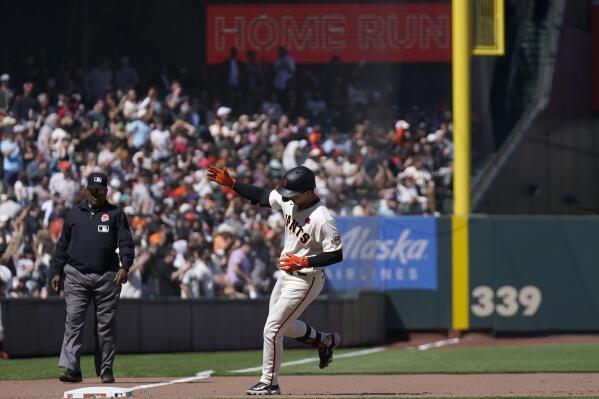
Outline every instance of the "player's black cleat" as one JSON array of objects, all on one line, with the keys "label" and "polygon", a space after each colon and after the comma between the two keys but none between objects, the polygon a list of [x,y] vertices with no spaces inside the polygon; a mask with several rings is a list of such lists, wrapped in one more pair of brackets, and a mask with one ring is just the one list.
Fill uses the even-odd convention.
[{"label": "player's black cleat", "polygon": [[82,380],[82,375],[80,371],[78,372],[70,369],[66,369],[59,377],[59,380],[63,382],[76,383],[81,382]]},{"label": "player's black cleat", "polygon": [[111,369],[108,369],[104,371],[101,376],[101,382],[104,383],[114,383],[115,381],[115,379],[113,373]]},{"label": "player's black cleat", "polygon": [[249,395],[280,395],[280,390],[279,385],[268,385],[262,382],[259,382],[245,392]]},{"label": "player's black cleat", "polygon": [[319,366],[320,370],[326,368],[333,360],[333,353],[335,349],[339,344],[341,340],[340,334],[336,332],[328,333],[325,338],[323,347],[318,349],[320,361]]}]

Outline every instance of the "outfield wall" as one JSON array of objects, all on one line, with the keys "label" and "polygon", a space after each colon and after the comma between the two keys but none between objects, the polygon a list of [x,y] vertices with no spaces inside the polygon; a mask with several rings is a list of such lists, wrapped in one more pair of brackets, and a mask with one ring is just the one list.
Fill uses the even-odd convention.
[{"label": "outfield wall", "polygon": [[599,217],[568,217],[540,216],[536,217],[477,217],[470,220],[470,326],[475,329],[490,329],[500,331],[572,331],[576,332],[599,331],[599,244]]},{"label": "outfield wall", "polygon": [[[502,332],[599,332],[599,246],[597,242],[599,235],[599,217],[535,216],[522,217],[496,216],[472,216],[469,222],[469,329]],[[451,328],[451,223],[449,218],[437,219],[436,237],[437,259],[436,267],[438,279],[436,290],[399,290],[387,291],[390,305],[387,309],[387,330],[416,329],[436,329],[447,330]],[[417,263],[408,267],[419,268]]]},{"label": "outfield wall", "polygon": [[[262,333],[268,310],[268,299],[248,300],[183,300],[174,298],[152,300],[120,300],[117,324],[118,353],[147,353],[255,349],[262,348]],[[1,299],[0,303],[5,335],[4,350],[12,357],[43,356],[59,355],[64,331],[65,309],[64,301],[59,299]],[[338,331],[342,334],[344,343],[351,346],[365,346],[381,344],[385,341],[385,296],[376,292],[363,292],[353,298],[341,299],[319,299],[312,304],[300,319],[322,329]],[[94,343],[92,328],[94,321],[90,305],[86,318],[83,346],[83,353],[93,353]],[[289,339],[285,345],[289,347],[304,347],[299,343]]]}]

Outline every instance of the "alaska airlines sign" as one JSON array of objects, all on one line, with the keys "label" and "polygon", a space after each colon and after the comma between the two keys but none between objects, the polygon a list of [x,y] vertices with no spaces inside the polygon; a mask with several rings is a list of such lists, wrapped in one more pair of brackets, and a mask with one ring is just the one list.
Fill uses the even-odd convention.
[{"label": "alaska airlines sign", "polygon": [[339,217],[337,222],[342,238],[344,259],[342,263],[325,268],[330,283],[336,290],[377,289],[381,290],[398,289],[414,289],[437,290],[437,219],[430,217],[373,217],[363,218]]}]

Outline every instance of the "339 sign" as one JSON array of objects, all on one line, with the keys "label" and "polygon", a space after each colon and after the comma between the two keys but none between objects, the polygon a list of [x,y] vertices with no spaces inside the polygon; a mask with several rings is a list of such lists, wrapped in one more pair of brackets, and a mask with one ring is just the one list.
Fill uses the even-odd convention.
[{"label": "339 sign", "polygon": [[472,295],[471,310],[472,314],[478,317],[489,317],[495,313],[500,316],[507,317],[511,317],[520,314],[527,317],[534,316],[541,304],[542,300],[542,294],[538,287],[531,285],[525,286],[519,289],[513,286],[506,285],[498,288],[495,290],[488,286],[483,285],[475,287],[472,291]]}]

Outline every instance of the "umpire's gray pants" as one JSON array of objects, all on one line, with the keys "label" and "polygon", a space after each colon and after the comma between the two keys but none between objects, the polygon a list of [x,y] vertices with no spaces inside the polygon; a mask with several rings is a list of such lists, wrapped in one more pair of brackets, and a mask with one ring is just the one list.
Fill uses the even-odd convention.
[{"label": "umpire's gray pants", "polygon": [[59,367],[63,367],[80,372],[80,355],[86,310],[91,300],[95,303],[97,326],[97,337],[101,354],[101,361],[100,366],[101,372],[111,369],[116,352],[116,317],[118,301],[122,285],[115,284],[114,279],[117,272],[106,272],[102,274],[88,273],[86,274],[67,264],[64,269],[65,275],[64,289],[66,304],[66,314],[65,331],[59,363]]}]

